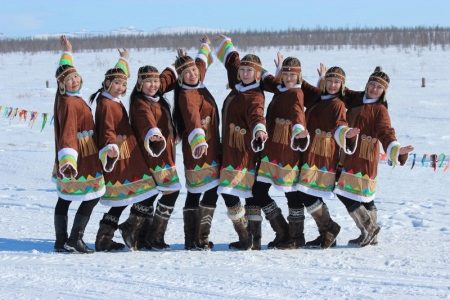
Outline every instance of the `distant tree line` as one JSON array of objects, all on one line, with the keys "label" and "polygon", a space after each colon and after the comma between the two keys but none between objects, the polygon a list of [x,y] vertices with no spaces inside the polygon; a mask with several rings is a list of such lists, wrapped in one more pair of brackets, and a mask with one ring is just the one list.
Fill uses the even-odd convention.
[{"label": "distant tree line", "polygon": [[[288,48],[300,46],[317,49],[331,49],[345,47],[364,48],[396,46],[402,48],[425,47],[431,48],[438,47],[445,49],[450,45],[450,28],[438,27],[410,27],[404,28],[390,27],[382,28],[347,28],[331,29],[327,28],[305,29],[291,29],[279,31],[235,31],[222,33],[232,37],[234,42],[243,50],[267,46],[287,47]],[[75,47],[74,51],[87,50],[87,51],[114,48],[132,48],[136,49],[155,48],[164,48],[172,50],[180,47],[185,48],[197,47],[199,39],[204,33],[151,34],[82,36],[70,37]],[[0,53],[21,52],[60,51],[58,37],[38,38],[5,38],[0,40]],[[205,33],[213,38],[217,33]]]}]

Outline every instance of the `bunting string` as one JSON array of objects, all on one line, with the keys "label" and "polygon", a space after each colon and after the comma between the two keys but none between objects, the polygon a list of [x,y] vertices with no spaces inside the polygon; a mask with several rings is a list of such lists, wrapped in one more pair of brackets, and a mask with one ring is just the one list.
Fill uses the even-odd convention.
[{"label": "bunting string", "polygon": [[[33,128],[35,122],[41,115],[41,133],[45,127],[48,122],[49,113],[41,113],[36,111],[32,111],[25,109],[16,107],[0,105],[0,117],[2,117],[9,120],[10,124],[14,119],[18,118],[19,121],[24,123],[28,121],[28,127]],[[53,114],[51,118],[50,125],[54,124],[53,123],[54,118]]]}]

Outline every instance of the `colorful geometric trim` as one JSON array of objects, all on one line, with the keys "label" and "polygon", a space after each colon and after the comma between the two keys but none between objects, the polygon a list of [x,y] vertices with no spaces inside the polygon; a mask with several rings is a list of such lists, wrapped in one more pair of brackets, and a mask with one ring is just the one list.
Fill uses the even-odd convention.
[{"label": "colorful geometric trim", "polygon": [[59,61],[59,65],[68,65],[73,66],[73,57],[71,52],[63,52]]},{"label": "colorful geometric trim", "polygon": [[260,166],[258,170],[258,177],[264,177],[271,180],[275,186],[276,185],[286,187],[293,186],[299,182],[299,167],[296,165],[292,167],[290,164],[283,165],[275,160],[271,161],[268,156],[264,156],[261,160]]},{"label": "colorful geometric trim", "polygon": [[221,43],[219,47],[217,49],[216,55],[221,62],[224,63],[225,63],[228,56],[231,52],[236,51],[236,50],[230,38],[226,37]]},{"label": "colorful geometric trim", "polygon": [[64,195],[75,196],[85,196],[92,193],[96,193],[100,191],[105,188],[105,182],[102,174],[97,172],[95,176],[88,175],[87,177],[81,176],[75,179],[62,178],[62,179],[58,178],[56,179],[58,192]]},{"label": "colorful geometric trim", "polygon": [[197,165],[192,169],[185,169],[186,183],[187,188],[198,188],[206,185],[213,181],[217,180],[219,177],[219,165],[214,161],[212,161],[211,164],[205,163],[201,166]]},{"label": "colorful geometric trim", "polygon": [[157,185],[161,187],[168,187],[173,186],[179,183],[179,178],[175,166],[172,166],[168,164],[164,165],[159,166],[158,164],[155,168],[150,168],[150,170],[154,179],[155,180]]},{"label": "colorful geometric trim", "polygon": [[227,167],[223,167],[220,171],[220,186],[223,187],[235,189],[247,192],[251,190],[253,186],[255,177],[255,170],[249,170],[246,168],[241,169],[239,166],[235,168],[229,164]]},{"label": "colorful geometric trim", "polygon": [[155,189],[156,187],[155,181],[154,181],[152,176],[145,174],[140,178],[136,177],[130,180],[132,181],[126,180],[122,182],[117,181],[116,183],[109,182],[106,183],[106,191],[102,199],[107,200],[119,201],[129,199],[127,198],[135,197],[148,192]]},{"label": "colorful geometric trim", "polygon": [[314,165],[311,167],[306,163],[301,167],[299,184],[306,187],[317,190],[329,192],[333,191],[335,184],[335,170],[331,169],[329,170],[325,167],[319,168]]},{"label": "colorful geometric trim", "polygon": [[373,197],[376,191],[376,178],[371,178],[366,174],[364,175],[360,172],[354,173],[353,170],[343,170],[339,178],[337,185],[339,189],[358,196],[367,197]]},{"label": "colorful geometric trim", "polygon": [[202,43],[198,51],[197,58],[198,58],[205,62],[207,68],[212,64],[213,60],[212,53],[211,55],[211,50],[208,44],[204,43]]}]

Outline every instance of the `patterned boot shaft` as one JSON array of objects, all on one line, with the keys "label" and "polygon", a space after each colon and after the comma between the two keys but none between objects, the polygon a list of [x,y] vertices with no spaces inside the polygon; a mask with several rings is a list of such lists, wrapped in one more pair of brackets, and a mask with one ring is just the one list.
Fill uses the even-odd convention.
[{"label": "patterned boot shaft", "polygon": [[276,235],[273,241],[269,242],[268,247],[270,249],[276,248],[280,242],[286,243],[289,238],[289,226],[286,221],[282,214],[281,209],[277,206],[276,202],[272,202],[272,203],[262,208],[265,215]]},{"label": "patterned boot shaft", "polygon": [[155,212],[151,229],[148,236],[147,236],[146,240],[150,242],[151,247],[155,250],[165,250],[171,247],[165,243],[164,238],[168,223],[168,222],[173,211],[174,207],[167,206],[160,203],[158,203]]},{"label": "patterned boot shaft", "polygon": [[119,251],[125,248],[124,244],[113,241],[114,233],[118,227],[118,218],[107,214],[104,214],[103,218],[100,222],[99,230],[98,230],[95,243],[95,251]]},{"label": "patterned boot shaft", "polygon": [[210,232],[212,221],[214,215],[215,207],[209,207],[200,205],[199,210],[199,219],[198,217],[199,222],[198,227],[198,236],[197,247],[203,250],[208,250],[212,249],[214,245],[209,239]]},{"label": "patterned boot shaft", "polygon": [[228,215],[232,222],[235,230],[239,237],[239,241],[230,243],[229,246],[230,249],[243,250],[249,250],[252,246],[252,242],[251,237],[248,232],[248,223],[247,219],[245,215],[245,208],[239,203],[232,207],[227,208],[228,210]]},{"label": "patterned boot shaft", "polygon": [[261,213],[261,209],[259,206],[247,205],[245,207],[247,219],[248,221],[248,231],[251,236],[252,240],[252,250],[261,250],[261,243],[262,231],[261,227],[263,218],[262,219]]},{"label": "patterned boot shaft", "polygon": [[[123,223],[119,225],[119,229],[125,243],[130,250],[138,250],[137,244],[140,231],[145,221],[145,212],[141,212],[137,213],[136,207],[135,209],[136,204],[135,203],[131,209],[130,214],[127,220]],[[148,211],[148,206],[147,209],[144,211]]]}]

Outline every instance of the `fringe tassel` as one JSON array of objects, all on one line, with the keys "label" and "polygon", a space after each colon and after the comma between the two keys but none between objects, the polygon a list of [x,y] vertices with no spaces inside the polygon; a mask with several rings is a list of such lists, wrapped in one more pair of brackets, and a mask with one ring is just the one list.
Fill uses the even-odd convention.
[{"label": "fringe tassel", "polygon": [[374,159],[374,148],[377,144],[378,140],[375,138],[369,137],[371,136],[362,135],[361,137],[361,141],[359,153],[359,158],[361,158],[369,161],[373,161]]},{"label": "fringe tassel", "polygon": [[117,138],[117,143],[119,147],[120,156],[119,159],[126,159],[130,158],[130,153],[127,141],[127,137],[124,135],[118,135]]},{"label": "fringe tassel", "polygon": [[228,126],[230,127],[230,132],[229,139],[228,143],[231,148],[236,148],[240,151],[243,152],[245,148],[245,146],[244,137],[246,133],[246,129],[239,127],[232,123]]},{"label": "fringe tassel", "polygon": [[205,132],[205,140],[209,140],[209,134],[210,130],[209,130],[211,126],[211,118],[212,117],[208,116],[206,118],[201,120],[201,125],[203,129]]},{"label": "fringe tassel", "polygon": [[84,157],[92,155],[97,153],[98,151],[93,139],[93,130],[89,130],[91,131],[85,131],[77,133],[78,143],[79,148],[81,153],[81,156]]},{"label": "fringe tassel", "polygon": [[284,145],[288,145],[289,143],[289,136],[291,128],[291,121],[280,118],[276,118],[275,121],[275,127],[273,136],[272,140],[276,143],[280,143]]},{"label": "fringe tassel", "polygon": [[325,157],[331,157],[332,153],[332,134],[329,132],[321,131],[320,129],[316,129],[315,134],[311,147],[311,152],[317,155],[319,155]]}]

